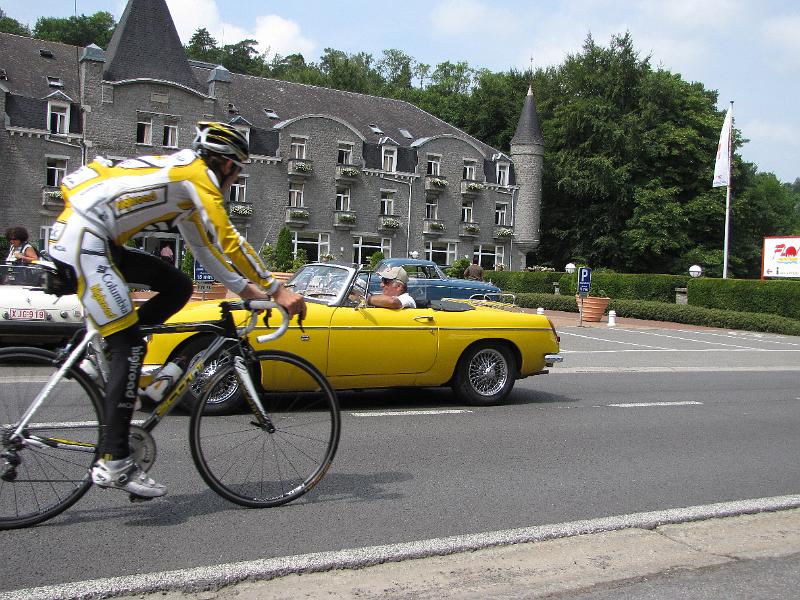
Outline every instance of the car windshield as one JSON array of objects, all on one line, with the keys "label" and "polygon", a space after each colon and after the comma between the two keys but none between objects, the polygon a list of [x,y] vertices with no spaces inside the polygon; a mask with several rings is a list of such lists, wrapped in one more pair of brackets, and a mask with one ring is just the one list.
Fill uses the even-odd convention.
[{"label": "car windshield", "polygon": [[0,284],[14,286],[42,286],[45,271],[39,267],[26,265],[2,264],[0,267]]},{"label": "car windshield", "polygon": [[330,305],[335,304],[342,297],[350,279],[351,271],[341,266],[331,265],[310,264],[302,267],[284,286],[308,298],[317,300]]}]

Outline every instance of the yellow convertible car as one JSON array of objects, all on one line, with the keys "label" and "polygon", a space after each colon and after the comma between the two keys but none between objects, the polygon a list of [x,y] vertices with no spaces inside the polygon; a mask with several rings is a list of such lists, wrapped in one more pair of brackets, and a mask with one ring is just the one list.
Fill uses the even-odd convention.
[{"label": "yellow convertible car", "polygon": [[[510,304],[483,300],[451,300],[419,301],[416,309],[389,309],[366,306],[364,295],[373,274],[352,267],[326,263],[312,263],[301,268],[285,285],[305,296],[308,308],[302,331],[293,320],[285,335],[267,346],[301,355],[317,366],[337,390],[396,387],[426,387],[451,386],[459,400],[470,405],[493,405],[502,402],[511,391],[516,379],[547,373],[547,368],[560,361],[558,335],[551,321],[544,315],[532,314]],[[167,361],[179,358],[186,364],[209,344],[208,334],[158,334],[150,341],[143,374],[151,374]],[[241,401],[238,382],[232,374],[216,386],[207,402],[207,411],[223,413],[234,410]],[[219,318],[218,301],[192,302],[173,317],[169,322],[195,322]],[[261,373],[265,388],[273,390],[290,389],[291,383],[282,379],[280,372]],[[203,376],[195,379],[190,393],[197,396],[219,365],[209,364]],[[264,348],[254,338],[267,332],[267,326],[260,326],[251,335],[250,341],[255,349]]]}]

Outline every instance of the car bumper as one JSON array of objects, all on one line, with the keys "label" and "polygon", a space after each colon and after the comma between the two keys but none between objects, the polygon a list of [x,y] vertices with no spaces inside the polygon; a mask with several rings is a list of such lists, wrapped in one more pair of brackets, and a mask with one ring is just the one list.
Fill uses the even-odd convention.
[{"label": "car bumper", "polygon": [[559,354],[546,354],[545,357],[545,363],[547,367],[553,367],[557,363],[563,362],[563,356]]},{"label": "car bumper", "polygon": [[16,341],[25,342],[47,340],[65,340],[70,338],[79,330],[85,326],[83,322],[26,321],[0,321],[0,339],[7,341]]}]

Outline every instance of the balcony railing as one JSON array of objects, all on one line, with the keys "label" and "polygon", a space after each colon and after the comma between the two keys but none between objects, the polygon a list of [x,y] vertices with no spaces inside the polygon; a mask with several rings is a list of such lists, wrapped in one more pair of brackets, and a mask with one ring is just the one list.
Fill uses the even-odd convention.
[{"label": "balcony railing", "polygon": [[477,237],[480,233],[480,228],[478,224],[473,222],[468,222],[466,223],[461,223],[459,235],[463,237]]},{"label": "balcony railing", "polygon": [[473,197],[478,195],[485,188],[482,182],[474,180],[461,180],[461,194],[465,196]]},{"label": "balcony railing", "polygon": [[338,210],[334,212],[334,227],[345,229],[350,229],[356,226],[358,221],[356,213],[351,211],[342,211]]},{"label": "balcony railing", "polygon": [[446,227],[443,221],[439,219],[425,219],[423,222],[423,233],[434,236],[440,236],[446,231]]},{"label": "balcony railing", "polygon": [[290,158],[287,163],[289,175],[298,178],[306,178],[311,176],[313,172],[313,161],[306,159]]},{"label": "balcony railing", "polygon": [[358,180],[361,173],[360,169],[353,165],[343,164],[337,164],[335,170],[335,176],[336,180],[346,181],[350,181],[350,182]]},{"label": "balcony railing", "polygon": [[379,231],[390,232],[396,232],[401,228],[402,224],[399,218],[393,215],[380,215],[378,219],[377,227]]},{"label": "balcony railing", "polygon": [[248,202],[230,202],[228,205],[228,212],[231,217],[248,218],[252,216],[254,208],[252,203]]},{"label": "balcony railing", "polygon": [[61,190],[57,187],[48,186],[43,188],[42,193],[42,206],[47,209],[60,210],[64,208],[64,203]]},{"label": "balcony railing", "polygon": [[493,238],[500,240],[509,240],[513,237],[514,233],[513,226],[505,225],[495,225],[493,231]]},{"label": "balcony railing", "polygon": [[309,212],[307,209],[298,207],[287,207],[286,212],[286,218],[285,222],[290,225],[302,227],[308,224],[309,218]]},{"label": "balcony railing", "polygon": [[448,182],[446,178],[442,176],[435,176],[429,175],[425,177],[425,191],[435,194],[439,194],[443,192],[448,186]]}]

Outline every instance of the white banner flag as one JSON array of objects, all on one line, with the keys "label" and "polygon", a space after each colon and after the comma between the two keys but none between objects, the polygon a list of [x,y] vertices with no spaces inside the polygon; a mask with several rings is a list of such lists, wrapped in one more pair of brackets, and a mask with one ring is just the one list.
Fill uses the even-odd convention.
[{"label": "white banner flag", "polygon": [[721,133],[717,151],[712,187],[729,186],[730,173],[732,118],[732,105],[727,111]]}]

